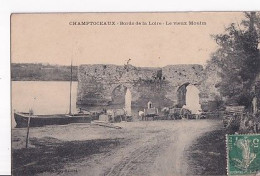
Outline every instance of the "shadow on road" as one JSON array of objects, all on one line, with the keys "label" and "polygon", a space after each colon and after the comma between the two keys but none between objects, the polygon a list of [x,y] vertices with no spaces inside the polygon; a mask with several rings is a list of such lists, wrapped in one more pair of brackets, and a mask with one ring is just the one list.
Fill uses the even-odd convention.
[{"label": "shadow on road", "polygon": [[188,163],[190,167],[188,175],[226,175],[226,158],[225,137],[225,130],[223,129],[219,129],[217,130],[211,131],[197,139],[197,141],[188,149],[187,153]]},{"label": "shadow on road", "polygon": [[12,175],[24,175],[28,176],[30,175],[34,175],[48,171],[49,172],[58,174],[64,172],[77,172],[77,170],[64,170],[64,166],[66,163],[77,162],[93,154],[109,151],[112,148],[114,148],[120,144],[121,139],[103,139],[83,141],[75,141],[67,142],[55,139],[56,138],[46,138],[40,139],[32,138],[31,143],[36,146],[33,148],[13,150],[12,156],[13,158]]}]

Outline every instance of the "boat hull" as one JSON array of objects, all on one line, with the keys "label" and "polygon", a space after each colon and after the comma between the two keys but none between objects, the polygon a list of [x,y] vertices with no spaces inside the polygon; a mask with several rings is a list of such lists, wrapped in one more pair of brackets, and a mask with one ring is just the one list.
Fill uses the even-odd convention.
[{"label": "boat hull", "polygon": [[15,126],[18,128],[23,128],[28,126],[28,121],[30,117],[30,127],[40,127],[48,125],[64,125],[72,123],[90,123],[91,121],[91,116],[89,115],[80,114],[76,115],[58,114],[56,115],[31,115],[31,116],[27,113],[14,113],[14,117],[17,125]]}]

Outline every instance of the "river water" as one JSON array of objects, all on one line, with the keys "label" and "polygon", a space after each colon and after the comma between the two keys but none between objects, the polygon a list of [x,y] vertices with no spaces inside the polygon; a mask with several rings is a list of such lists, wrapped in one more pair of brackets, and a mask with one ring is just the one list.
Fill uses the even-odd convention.
[{"label": "river water", "polygon": [[[55,114],[60,113],[64,114],[69,112],[70,88],[70,82],[62,81],[12,81],[12,128],[14,128],[16,124],[13,115],[13,111],[20,112],[28,112],[31,107],[33,110],[34,114]],[[77,112],[76,105],[77,94],[77,90],[78,82],[72,82],[72,89],[71,93],[72,97],[72,112]]]}]

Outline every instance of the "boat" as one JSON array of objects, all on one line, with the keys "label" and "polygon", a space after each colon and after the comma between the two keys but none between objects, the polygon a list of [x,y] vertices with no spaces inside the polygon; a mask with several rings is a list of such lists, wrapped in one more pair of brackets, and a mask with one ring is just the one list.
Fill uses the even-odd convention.
[{"label": "boat", "polygon": [[92,119],[91,115],[87,114],[62,114],[42,115],[31,115],[28,113],[19,112],[15,112],[14,114],[14,118],[16,122],[16,127],[19,128],[24,128],[28,126],[28,122],[30,127],[40,127],[48,125],[66,125],[72,123],[90,123]]},{"label": "boat", "polygon": [[72,123],[90,123],[92,119],[92,118],[91,114],[84,114],[84,112],[80,110],[80,112],[76,114],[72,114],[71,111],[71,96],[72,76],[72,62],[71,65],[71,70],[70,89],[70,100],[69,113],[67,114],[61,114],[41,115],[35,115],[32,113],[32,109],[30,113],[20,112],[14,112],[14,118],[16,122],[16,128],[33,127],[40,127],[48,125],[64,125]]}]

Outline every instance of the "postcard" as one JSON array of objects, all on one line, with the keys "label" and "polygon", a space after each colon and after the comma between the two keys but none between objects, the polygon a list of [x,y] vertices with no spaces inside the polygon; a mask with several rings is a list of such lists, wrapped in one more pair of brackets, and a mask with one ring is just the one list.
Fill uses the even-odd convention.
[{"label": "postcard", "polygon": [[146,12],[135,13],[15,13],[11,15],[11,68],[12,134],[12,175],[38,175],[90,175],[140,175],[162,176],[199,175],[260,175],[260,110],[260,54],[259,50],[260,24],[260,12]]}]

